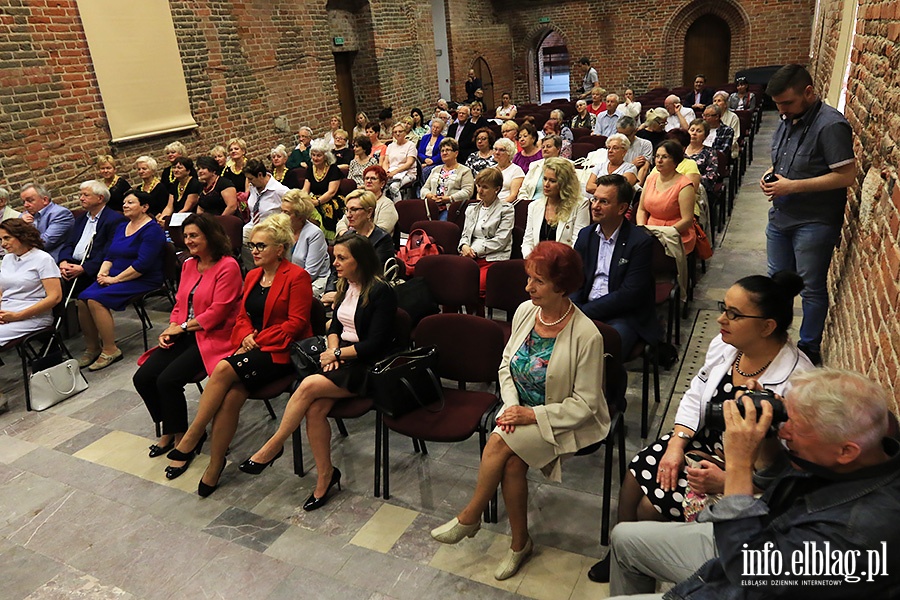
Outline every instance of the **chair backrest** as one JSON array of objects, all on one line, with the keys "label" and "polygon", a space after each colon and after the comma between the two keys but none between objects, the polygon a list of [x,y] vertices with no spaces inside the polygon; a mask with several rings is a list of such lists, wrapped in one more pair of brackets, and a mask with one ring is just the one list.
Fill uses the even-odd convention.
[{"label": "chair backrest", "polygon": [[525,270],[525,262],[522,258],[494,262],[486,275],[485,308],[504,310],[507,314],[507,321],[511,321],[514,313],[518,306],[529,299],[529,295],[525,290],[527,282],[527,274]]},{"label": "chair backrest", "polygon": [[441,254],[450,254],[454,255],[458,254],[458,248],[461,235],[461,229],[457,224],[447,221],[429,221],[424,220],[417,221],[411,226],[412,230],[421,229],[433,239],[441,248]]},{"label": "chair backrest", "polygon": [[651,266],[654,279],[658,282],[677,282],[678,278],[678,273],[677,262],[675,258],[666,254],[665,248],[660,240],[654,236],[653,253]]},{"label": "chair backrest", "polygon": [[479,298],[480,269],[474,260],[456,255],[424,256],[415,264],[414,276],[424,278],[434,299],[441,305],[443,310],[464,306],[470,306],[478,304]]},{"label": "chair backrest", "polygon": [[625,395],[627,388],[627,373],[624,367],[620,335],[612,326],[597,320],[593,320],[603,338],[604,346],[604,392],[607,404],[622,412],[625,408]]},{"label": "chair backrest", "polygon": [[[427,201],[423,199],[411,199],[409,200],[401,200],[395,203],[395,208],[398,214],[398,220],[396,228],[403,233],[409,233],[412,229],[412,224],[421,220],[429,220],[429,210],[432,218],[436,217],[439,212],[437,203],[433,201]],[[426,201],[428,204],[428,210],[426,210]]]},{"label": "chair backrest", "polygon": [[312,329],[314,335],[326,335],[327,329],[327,319],[326,308],[320,300],[314,297],[312,300],[310,314],[310,322]]},{"label": "chair backrest", "polygon": [[454,222],[460,229],[461,232],[465,226],[466,212],[469,206],[478,202],[477,200],[467,200],[460,203],[455,213],[452,213],[452,204],[448,211],[448,220]]},{"label": "chair backrest", "polygon": [[572,133],[575,140],[577,140],[582,137],[591,135],[591,128],[582,128],[576,127],[571,129]]},{"label": "chair backrest", "polygon": [[231,247],[235,256],[240,256],[243,242],[243,222],[240,217],[233,215],[217,215],[216,218],[223,228],[231,243]]},{"label": "chair backrest", "polygon": [[185,248],[183,233],[183,229],[182,225],[176,226],[167,225],[166,230],[168,233],[169,237],[176,248]]},{"label": "chair backrest", "polygon": [[752,130],[753,112],[749,110],[736,110],[732,111],[738,116],[740,122],[741,132],[741,138],[749,136],[751,134]]},{"label": "chair backrest", "polygon": [[504,337],[501,327],[493,321],[472,315],[440,314],[426,317],[420,321],[414,332],[414,342],[419,347],[433,345],[438,347],[438,370],[441,377],[456,381],[490,383],[497,381],[499,368],[504,347]]},{"label": "chair backrest", "polygon": [[514,219],[514,226],[520,228],[524,231],[527,225],[528,212],[528,208],[532,200],[528,199],[526,200],[519,200],[515,202],[514,207],[515,214]]},{"label": "chair backrest", "polygon": [[720,180],[726,178],[730,176],[730,154],[722,151],[717,151],[718,165],[718,175]]},{"label": "chair backrest", "polygon": [[338,191],[338,195],[344,197],[356,190],[358,186],[354,180],[348,178],[344,178],[340,180]]},{"label": "chair backrest", "polygon": [[595,145],[591,143],[585,143],[577,142],[572,144],[572,159],[575,160],[587,157],[588,154],[596,149]]}]

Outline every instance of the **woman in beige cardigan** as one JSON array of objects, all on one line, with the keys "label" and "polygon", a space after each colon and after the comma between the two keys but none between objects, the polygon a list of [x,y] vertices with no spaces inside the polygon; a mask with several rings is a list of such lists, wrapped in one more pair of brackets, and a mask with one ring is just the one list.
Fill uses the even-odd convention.
[{"label": "woman in beige cardigan", "polygon": [[473,173],[470,168],[458,162],[459,145],[456,140],[451,137],[446,137],[439,144],[440,154],[443,164],[434,168],[431,172],[421,191],[422,198],[436,201],[440,209],[439,220],[447,220],[447,207],[450,202],[469,200],[473,195],[475,182]]},{"label": "woman in beige cardigan", "polygon": [[528,282],[526,288],[532,300],[519,306],[513,321],[511,337],[504,351],[499,373],[503,407],[496,420],[497,424],[484,450],[475,491],[468,505],[452,520],[431,532],[432,537],[443,543],[453,544],[476,534],[480,527],[482,513],[501,482],[512,534],[511,548],[493,576],[500,581],[512,577],[532,552],[533,546],[527,527],[527,471],[529,467],[539,468],[552,481],[561,481],[560,457],[605,439],[610,421],[603,391],[603,340],[594,323],[569,302],[568,294],[580,286],[583,277],[580,257],[570,246],[553,241],[537,244],[526,263]]}]

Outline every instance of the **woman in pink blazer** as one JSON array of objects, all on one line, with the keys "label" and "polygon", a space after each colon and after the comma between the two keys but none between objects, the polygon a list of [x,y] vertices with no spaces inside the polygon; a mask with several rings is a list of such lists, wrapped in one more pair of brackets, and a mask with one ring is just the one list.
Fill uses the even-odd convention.
[{"label": "woman in pink blazer", "polygon": [[155,423],[162,423],[162,437],[150,447],[149,457],[162,456],[174,447],[188,427],[187,409],[184,388],[201,373],[210,374],[218,362],[235,351],[231,339],[242,289],[242,278],[239,265],[231,255],[231,244],[223,229],[213,215],[190,215],[183,224],[184,239],[191,256],[183,265],[181,279],[169,325],[159,336],[159,345],[143,355],[140,367],[133,377],[134,386],[143,399]]}]

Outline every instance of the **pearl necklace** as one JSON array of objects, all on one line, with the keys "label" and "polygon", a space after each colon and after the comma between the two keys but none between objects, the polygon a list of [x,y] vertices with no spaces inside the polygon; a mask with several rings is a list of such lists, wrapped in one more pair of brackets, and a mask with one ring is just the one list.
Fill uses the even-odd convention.
[{"label": "pearl necklace", "polygon": [[543,316],[543,307],[539,308],[538,315],[538,319],[540,323],[547,327],[553,327],[561,323],[570,313],[574,305],[570,299],[569,306],[565,313],[557,320],[550,323],[544,321]]},{"label": "pearl necklace", "polygon": [[741,375],[748,378],[752,378],[759,375],[763,372],[770,366],[774,359],[770,359],[766,364],[756,371],[752,373],[746,373],[741,370],[739,365],[743,356],[743,352],[739,351],[737,355],[736,359],[734,363],[735,370]]}]

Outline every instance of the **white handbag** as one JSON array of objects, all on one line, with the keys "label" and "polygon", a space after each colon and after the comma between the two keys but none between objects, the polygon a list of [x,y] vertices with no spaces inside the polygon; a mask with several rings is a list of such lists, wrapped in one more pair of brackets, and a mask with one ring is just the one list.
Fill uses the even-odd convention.
[{"label": "white handbag", "polygon": [[70,359],[61,363],[34,373],[30,376],[31,402],[32,410],[41,411],[51,407],[68,398],[88,388],[88,383],[80,372],[77,359]]}]

